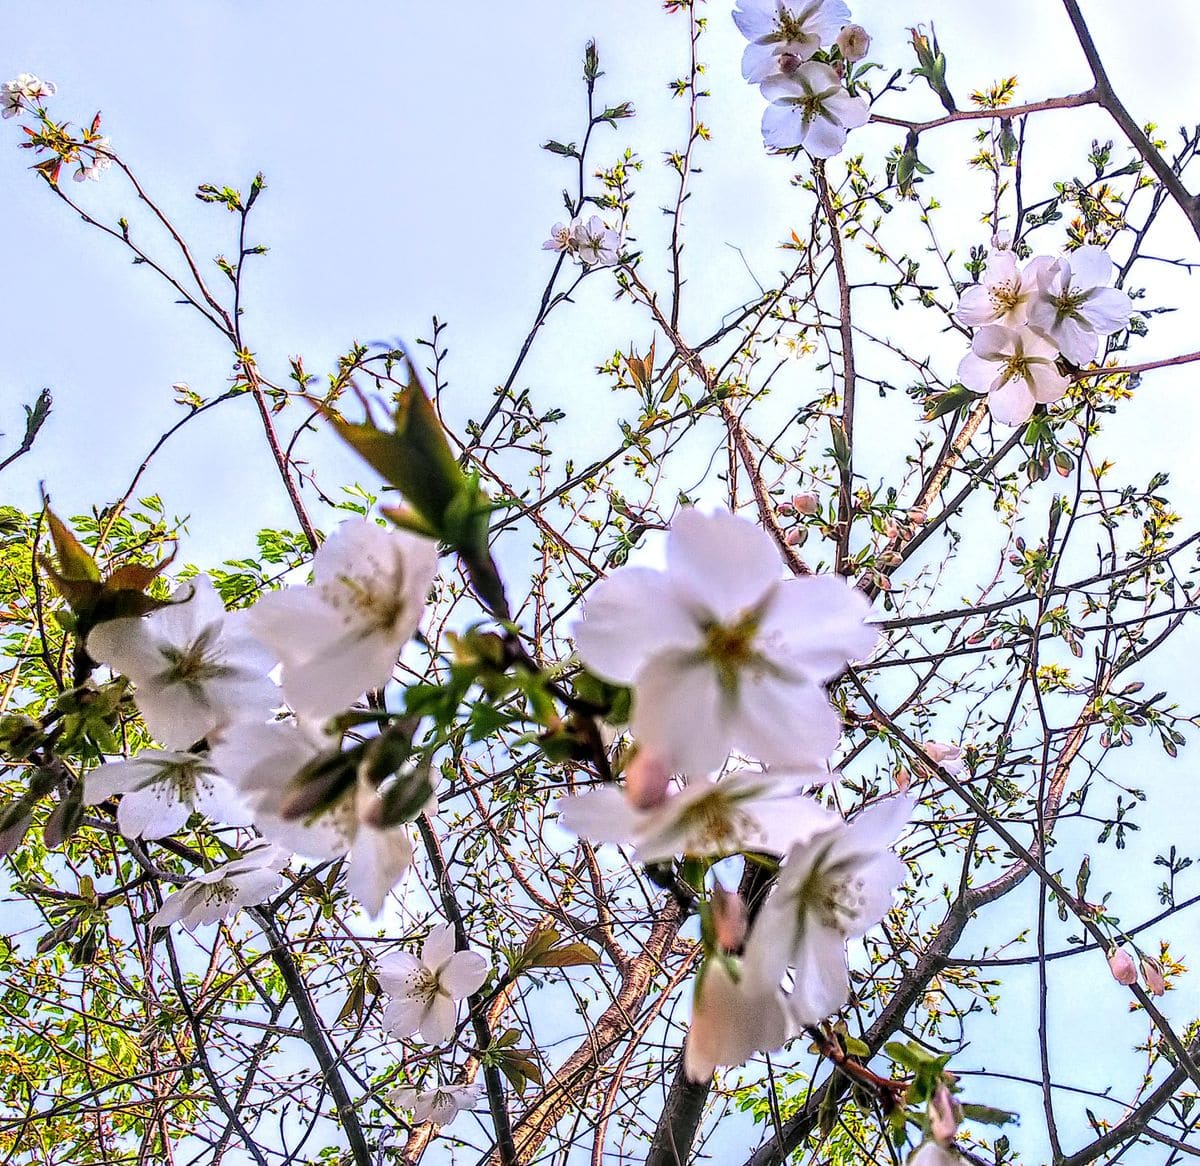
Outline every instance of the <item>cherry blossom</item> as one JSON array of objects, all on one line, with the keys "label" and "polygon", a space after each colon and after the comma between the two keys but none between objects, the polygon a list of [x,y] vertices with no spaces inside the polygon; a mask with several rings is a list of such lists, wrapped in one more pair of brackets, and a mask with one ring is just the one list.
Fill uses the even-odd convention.
[{"label": "cherry blossom", "polygon": [[1138,977],[1137,968],[1130,953],[1124,948],[1114,948],[1108,955],[1108,962],[1112,976],[1120,984],[1129,986],[1137,983]]},{"label": "cherry blossom", "polygon": [[963,771],[965,764],[963,757],[963,748],[958,745],[941,743],[934,741],[921,742],[921,748],[928,758],[952,776],[956,776]]},{"label": "cherry blossom", "polygon": [[955,316],[960,323],[974,328],[994,324],[1001,324],[1009,328],[1021,328],[1028,322],[1030,306],[1039,294],[1039,277],[1055,263],[1049,256],[1038,256],[1021,270],[1015,255],[1009,248],[998,248],[990,254],[981,281],[966,288],[962,293]]},{"label": "cherry blossom", "polygon": [[779,986],[765,986],[742,977],[735,980],[725,959],[717,957],[706,961],[697,976],[690,1025],[684,1048],[684,1068],[689,1081],[707,1084],[718,1065],[740,1065],[757,1052],[772,1052],[780,1049],[791,1034]]},{"label": "cherry blossom", "polygon": [[[349,855],[345,888],[373,918],[378,915],[389,892],[410,868],[413,853],[411,837],[405,825],[378,827],[379,793],[365,778],[342,765],[340,743],[324,734],[311,722],[290,719],[264,724],[241,723],[228,727],[214,742],[210,756],[216,770],[235,784],[251,806],[254,825],[270,840],[316,862]],[[311,781],[298,783],[295,779],[304,773]],[[324,773],[312,772],[324,764]]]},{"label": "cherry blossom", "polygon": [[855,62],[864,58],[870,50],[871,37],[861,25],[851,24],[842,28],[836,39],[835,43],[846,61]]},{"label": "cherry blossom", "polygon": [[411,1110],[415,1123],[428,1122],[437,1125],[449,1125],[460,1113],[473,1109],[478,1103],[483,1093],[482,1085],[472,1083],[465,1085],[440,1085],[430,1090],[419,1090],[413,1087],[400,1087],[388,1093],[388,1099],[395,1107]]},{"label": "cherry blossom", "polygon": [[764,988],[778,985],[787,967],[794,968],[794,983],[785,1003],[796,1027],[819,1023],[847,1001],[850,989],[845,949],[846,939],[860,936],[881,920],[891,905],[893,892],[904,879],[905,865],[888,849],[911,815],[914,802],[898,795],[865,810],[850,824],[840,822],[807,842],[795,845],[783,861],[775,889],[762,908],[745,947],[746,976]]},{"label": "cherry blossom", "polygon": [[247,613],[254,633],[277,654],[283,665],[281,686],[289,704],[299,714],[319,718],[346,708],[368,689],[384,686],[390,678],[400,650],[417,629],[438,566],[435,542],[403,531],[385,529],[364,518],[344,522],[318,550],[313,563],[314,585],[292,587],[266,595]]},{"label": "cherry blossom", "polygon": [[577,219],[568,224],[560,222],[554,224],[549,237],[542,245],[542,249],[560,252],[573,252],[575,247],[574,232],[578,224]]},{"label": "cherry blossom", "polygon": [[249,817],[230,784],[220,777],[207,758],[189,753],[144,749],[135,758],[106,763],[88,772],[84,779],[84,805],[97,805],[117,794],[122,795],[117,808],[117,825],[124,837],[158,839],[175,833],[184,828],[193,812],[227,824],[245,824]]},{"label": "cherry blossom", "polygon": [[957,377],[968,389],[988,395],[988,408],[994,418],[1004,424],[1014,426],[1024,423],[1031,415],[1036,404],[1049,404],[1060,400],[1070,387],[1071,380],[1059,372],[1056,363],[1058,351],[1052,343],[1028,328],[1015,329],[993,324],[982,328],[975,334],[971,350],[960,363]]},{"label": "cherry blossom", "polygon": [[[556,803],[562,825],[579,837],[634,847],[634,861],[644,863],[665,861],[677,855],[715,858],[750,851],[784,855],[794,843],[808,840],[838,820],[837,816],[798,792],[801,779],[742,770],[718,780],[694,779],[652,809],[638,808],[615,786],[606,786]],[[828,774],[810,774],[803,782],[809,785],[829,778]]]},{"label": "cherry blossom", "polygon": [[278,893],[285,884],[281,871],[287,860],[287,854],[266,843],[258,843],[249,848],[238,858],[198,875],[190,882],[167,898],[148,922],[152,927],[166,927],[177,921],[190,931],[201,925],[215,922],[228,917],[241,908],[264,902]]},{"label": "cherry blossom", "polygon": [[29,73],[21,73],[15,78],[4,83],[0,88],[0,115],[7,119],[17,115],[27,102],[37,102],[56,93],[55,83],[40,80],[37,76]]},{"label": "cherry blossom", "polygon": [[457,952],[453,925],[446,923],[434,927],[425,940],[420,958],[403,951],[382,958],[378,967],[378,981],[391,998],[383,1014],[382,1023],[394,1036],[405,1037],[419,1033],[424,1043],[441,1046],[454,1034],[457,1016],[457,1002],[477,991],[486,980],[490,970],[487,960],[480,953],[467,950]]},{"label": "cherry blossom", "polygon": [[1107,286],[1113,271],[1112,260],[1102,248],[1088,245],[1040,269],[1037,277],[1039,296],[1029,307],[1029,323],[1055,345],[1067,359],[1078,365],[1084,365],[1095,359],[1100,338],[1125,328],[1133,310],[1132,302],[1125,292]]},{"label": "cherry blossom", "polygon": [[110,137],[95,137],[89,142],[87,148],[92,151],[91,162],[81,162],[73,177],[76,182],[91,181],[98,181],[101,174],[108,170],[113,164],[112,155],[107,151],[110,144]]},{"label": "cherry blossom", "polygon": [[962,1166],[963,1159],[956,1153],[940,1144],[935,1140],[927,1140],[908,1159],[907,1166]]},{"label": "cherry blossom", "polygon": [[278,690],[268,675],[276,660],[246,629],[242,612],[227,613],[210,579],[202,574],[181,585],[172,596],[173,603],[141,617],[120,618],[99,624],[87,637],[87,651],[93,658],[134,681],[136,703],[153,737],[173,749],[187,747],[228,722],[240,719],[266,719],[278,701]]},{"label": "cherry blossom", "polygon": [[805,61],[790,71],[768,77],[761,85],[762,93],[771,103],[763,113],[762,128],[765,145],[775,149],[804,148],[813,157],[828,158],[840,152],[845,144],[849,130],[867,124],[870,111],[864,98],[847,94],[835,70],[827,65],[814,61]]},{"label": "cherry blossom", "polygon": [[689,508],[677,515],[668,534],[666,571],[628,565],[595,586],[574,634],[579,655],[590,669],[607,680],[635,687],[631,726],[635,739],[678,772],[701,774],[719,769],[734,748],[767,764],[809,770],[822,766],[837,746],[842,727],[821,686],[853,660],[870,656],[879,634],[863,622],[870,609],[864,597],[838,576],[820,575],[781,579],[781,558],[770,538],[754,524],[723,510],[709,515]]},{"label": "cherry blossom", "polygon": [[575,253],[581,262],[589,267],[614,265],[618,263],[621,244],[621,236],[619,231],[609,226],[598,216],[592,216],[585,222],[578,218],[572,225],[572,237]]},{"label": "cherry blossom", "polygon": [[832,43],[841,28],[849,23],[851,14],[843,0],[738,0],[738,6],[732,14],[739,31],[750,41],[743,54],[742,71],[747,82],[760,83],[780,70],[779,57],[788,56],[797,62],[807,60],[823,45]]}]

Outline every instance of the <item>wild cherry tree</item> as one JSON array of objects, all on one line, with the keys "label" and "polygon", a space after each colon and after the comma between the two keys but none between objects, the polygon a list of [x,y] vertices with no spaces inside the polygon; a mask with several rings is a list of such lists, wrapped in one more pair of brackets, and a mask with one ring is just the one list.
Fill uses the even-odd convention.
[{"label": "wild cherry tree", "polygon": [[[844,0],[737,0],[733,11],[671,0],[663,22],[689,66],[672,84],[682,137],[664,151],[672,198],[663,215],[637,197],[650,166],[620,141],[637,111],[622,95],[621,51],[584,47],[580,126],[539,125],[573,185],[527,252],[549,275],[492,399],[464,398],[441,318],[414,345],[353,343],[327,371],[257,346],[246,319],[264,178],[195,190],[233,229],[231,250],[205,260],[100,117],[31,72],[4,84],[1,105],[33,167],[19,198],[51,198],[140,266],[228,349],[230,387],[210,397],[176,384],[180,412],[117,497],[75,516],[54,507],[0,510],[5,680],[0,715],[5,906],[0,1141],[10,1163],[687,1163],[1173,1162],[1194,1151],[1200,1043],[1187,960],[1195,929],[1194,810],[1171,792],[1197,715],[1186,669],[1199,539],[1164,493],[1177,466],[1129,482],[1121,467],[1138,401],[1168,369],[1200,358],[1161,341],[1165,265],[1192,271],[1200,225],[1193,169],[1200,129],[1162,137],[1124,107],[1076,0],[1062,2],[1092,86],[1025,100],[979,47],[943,45],[916,9],[887,14],[910,38],[907,59],[884,59]],[[804,225],[782,230],[784,264],[743,301],[693,304],[687,283],[712,241],[687,231],[711,144],[705,58],[734,42],[745,81],[762,95],[761,137]],[[295,515],[236,559],[197,561],[175,499],[141,493],[144,474],[170,438],[248,397],[261,435],[262,473]],[[599,285],[629,341],[601,364],[557,369],[557,388],[527,383],[531,355],[552,331],[583,336],[596,322],[577,301]],[[53,415],[44,390],[0,468],[14,475]],[[1076,141],[1069,126],[1086,110],[1109,119],[1112,140]],[[1033,142],[1059,134],[1055,173],[1033,160]],[[330,482],[348,449],[360,460],[361,482]],[[115,219],[94,197],[101,185],[128,206]]]}]

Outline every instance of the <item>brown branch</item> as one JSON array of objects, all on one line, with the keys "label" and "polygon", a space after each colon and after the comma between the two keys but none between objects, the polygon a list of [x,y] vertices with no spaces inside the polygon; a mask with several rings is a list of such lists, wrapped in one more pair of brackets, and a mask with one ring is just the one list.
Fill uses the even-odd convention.
[{"label": "brown branch", "polygon": [[1079,6],[1076,0],[1062,0],[1094,79],[1094,91],[1096,101],[1106,109],[1140,155],[1183,212],[1195,233],[1200,239],[1200,201],[1189,192],[1171,166],[1134,120],[1116,94]]},{"label": "brown branch", "polygon": [[875,113],[871,114],[870,122],[896,126],[919,133],[957,122],[988,119],[1005,119],[1048,110],[1080,107],[1101,102],[1101,96],[1096,88],[1084,92],[1013,106],[1007,106],[995,109],[961,110],[927,121],[914,121]]}]

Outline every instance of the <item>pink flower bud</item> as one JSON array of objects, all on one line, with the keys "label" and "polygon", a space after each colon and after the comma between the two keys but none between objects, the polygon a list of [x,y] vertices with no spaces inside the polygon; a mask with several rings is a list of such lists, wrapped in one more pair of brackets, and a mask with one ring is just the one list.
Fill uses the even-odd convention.
[{"label": "pink flower bud", "polygon": [[865,57],[869,50],[871,42],[871,37],[862,26],[853,24],[843,27],[835,42],[845,60],[850,61],[858,61]]},{"label": "pink flower bud", "polygon": [[923,525],[927,520],[928,516],[926,510],[921,508],[912,508],[907,513],[908,521],[915,526]]},{"label": "pink flower bud", "polygon": [[903,563],[903,556],[897,552],[893,551],[884,551],[877,556],[877,560],[880,566],[887,567],[896,567]]},{"label": "pink flower bud", "polygon": [[660,760],[644,750],[639,750],[625,771],[625,787],[627,800],[638,809],[649,810],[660,806],[666,799],[671,772]]},{"label": "pink flower bud", "polygon": [[1114,948],[1107,958],[1113,978],[1119,983],[1128,986],[1135,984],[1138,978],[1137,970],[1131,955],[1123,948]]},{"label": "pink flower bud", "polygon": [[807,539],[808,531],[802,527],[794,527],[786,532],[785,541],[788,546],[796,547],[804,544]]},{"label": "pink flower bud", "polygon": [[911,784],[911,775],[909,770],[905,767],[901,766],[896,771],[893,776],[894,783],[899,792],[903,793],[907,791]]},{"label": "pink flower bud", "polygon": [[898,537],[900,529],[898,525],[894,519],[888,518],[884,525],[884,533],[886,537],[893,540]]},{"label": "pink flower bud", "polygon": [[928,1103],[928,1115],[932,1137],[941,1144],[947,1144],[954,1138],[958,1128],[961,1112],[946,1085],[943,1083],[938,1085]]},{"label": "pink flower bud", "polygon": [[1148,992],[1155,997],[1162,996],[1165,991],[1164,973],[1160,962],[1148,956],[1142,956],[1140,963],[1142,975]]},{"label": "pink flower bud", "polygon": [[815,515],[819,509],[819,500],[817,494],[812,492],[801,492],[793,495],[791,503],[796,513],[807,516]]},{"label": "pink flower bud", "polygon": [[714,888],[710,902],[715,939],[719,947],[725,951],[732,952],[740,950],[744,943],[748,927],[748,914],[746,905],[739,893],[728,891],[718,883]]}]

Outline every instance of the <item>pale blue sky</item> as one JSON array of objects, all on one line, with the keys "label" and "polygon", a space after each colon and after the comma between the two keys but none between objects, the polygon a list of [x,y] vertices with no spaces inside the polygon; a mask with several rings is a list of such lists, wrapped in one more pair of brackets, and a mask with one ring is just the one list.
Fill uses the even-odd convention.
[{"label": "pale blue sky", "polygon": [[[669,97],[665,82],[685,67],[680,24],[650,0],[482,4],[259,2],[4,3],[0,11],[0,80],[27,69],[59,84],[53,109],[79,123],[101,108],[113,144],[194,242],[198,260],[233,247],[230,216],[191,197],[200,181],[244,187],[261,168],[270,186],[255,212],[256,237],[273,248],[250,277],[246,332],[269,373],[282,380],[292,353],[318,374],[354,339],[427,336],[432,313],[450,323],[452,412],[480,417],[519,347],[554,259],[539,249],[574,178],[572,165],[538,148],[549,137],[576,141],[582,133],[581,47],[594,35],[606,73],[597,90],[605,101],[633,100],[639,117],[598,133],[597,164],[630,145],[646,159],[631,229],[652,253],[672,185],[659,152],[683,142],[684,106]],[[30,172],[15,120],[0,124],[0,262],[8,282],[0,338],[0,456],[20,434],[20,404],[50,385],[57,408],[34,453],[5,477],[4,499],[30,505],[41,479],[67,514],[118,495],[154,439],[180,415],[170,385],[181,380],[210,396],[222,389],[229,362],[216,334],[110,243],[71,219]],[[742,43],[723,4],[713,4],[702,52],[714,96],[702,112],[714,133],[691,206],[688,328],[703,336],[755,287],[735,246],[766,279],[782,264],[775,244],[803,220],[787,163],[764,156],[757,131],[762,101],[738,74]],[[1061,5],[1043,0],[994,5],[954,0],[862,0],[853,11],[877,38],[872,58],[908,69],[905,26],[933,19],[950,60],[950,81],[961,103],[971,89],[1016,71],[1023,100],[1087,88],[1087,68],[1068,40]],[[168,513],[193,513],[188,559],[242,554],[253,528],[290,517],[266,464],[251,403],[244,399],[213,412],[170,447],[145,484],[163,493]],[[1199,19],[1188,0],[1152,0],[1136,10],[1116,0],[1089,0],[1087,12],[1120,90],[1137,117],[1171,127],[1200,117]],[[645,317],[610,305],[610,286],[599,276],[546,336],[522,378],[541,400],[585,417],[601,387],[590,370],[618,346],[649,341]],[[1130,461],[1183,463],[1195,426],[1161,424],[1191,402],[1196,377],[1186,371],[1162,376],[1129,412]],[[1118,1023],[1125,994],[1101,975],[1078,1002],[1060,1000],[1055,1016],[1063,1034],[1100,1012]],[[976,225],[987,186],[977,177],[939,191],[962,202],[946,221],[960,250],[987,239]],[[1161,321],[1138,359],[1195,348],[1194,312]],[[97,185],[65,187],[110,222],[132,205],[111,175]],[[946,176],[971,135],[961,127],[923,145],[923,154]],[[1076,110],[1053,116],[1080,138],[1113,136],[1101,114]],[[879,126],[861,131],[855,146],[881,156],[900,135]],[[1162,272],[1163,295],[1183,305],[1195,298],[1186,274]],[[888,112],[937,116],[935,98],[916,90]],[[1051,165],[1062,145],[1049,129],[1033,147],[1030,166]],[[1155,254],[1175,254],[1186,236],[1165,223]],[[1167,998],[1167,1015],[1182,1015],[1189,1002]],[[1105,1085],[1103,1065],[1075,1069]],[[1013,1052],[1034,1029],[1008,1034]]]}]

